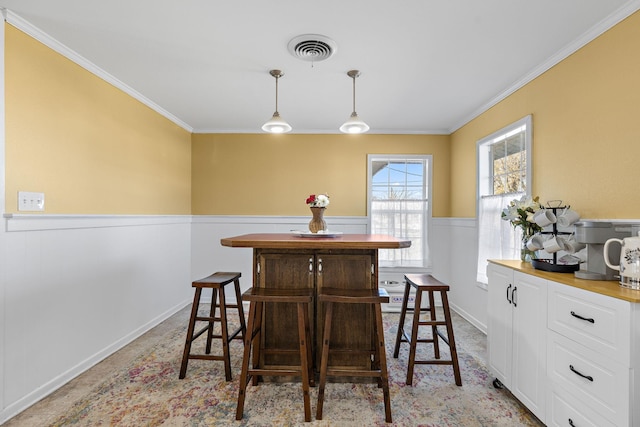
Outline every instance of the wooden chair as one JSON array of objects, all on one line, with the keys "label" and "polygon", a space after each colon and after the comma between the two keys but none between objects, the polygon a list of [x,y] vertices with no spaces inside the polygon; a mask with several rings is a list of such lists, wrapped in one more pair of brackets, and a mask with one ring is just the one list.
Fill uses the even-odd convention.
[{"label": "wooden chair", "polygon": [[[325,303],[325,319],[322,349],[316,418],[321,421],[323,409],[324,393],[327,377],[368,377],[377,378],[378,384],[383,390],[386,422],[392,422],[388,376],[381,309],[381,303],[389,303],[389,296],[385,289],[346,289],[322,288],[317,298],[319,303]],[[328,366],[332,326],[332,319],[334,304],[370,304],[373,308],[375,318],[373,327],[374,333],[374,348],[363,349],[373,355],[373,362],[371,368],[367,370],[352,368],[333,368]],[[350,349],[345,351],[362,352],[362,349]],[[348,328],[357,327],[357,325],[339,325]]]},{"label": "wooden chair", "polygon": [[[447,295],[450,288],[430,275],[422,274],[406,274],[405,278],[406,284],[393,357],[397,359],[401,342],[408,342],[410,346],[406,384],[411,386],[414,372],[414,365],[423,364],[452,365],[456,384],[460,387],[462,384],[453,329]],[[422,360],[415,360],[417,343],[432,343],[436,359]],[[434,298],[434,292],[440,292],[445,320],[437,320]],[[440,354],[438,338],[442,339],[450,348],[451,360],[440,360]],[[407,312],[413,312],[413,320],[410,338],[404,329],[405,318]],[[418,338],[420,326],[429,326],[431,330],[431,338]],[[416,290],[414,307],[409,307],[408,303],[411,287]],[[423,295],[426,291],[429,304],[427,307],[422,307]],[[429,320],[420,320],[420,315],[423,311],[430,313]],[[446,326],[446,336],[439,330],[437,326]]]},{"label": "wooden chair", "polygon": [[[239,279],[242,273],[236,272],[216,272],[208,277],[192,282],[195,292],[179,376],[180,380],[185,377],[189,359],[196,359],[224,361],[226,382],[232,380],[229,344],[234,338],[244,340],[246,329],[243,307],[242,308]],[[202,292],[205,288],[212,289],[212,296],[209,316],[197,316]],[[240,325],[234,332],[228,333],[227,308],[237,308]],[[207,337],[205,354],[191,354],[192,342],[207,331]],[[233,282],[236,296],[236,304],[226,304],[225,286]],[[220,339],[222,343],[222,355],[211,355],[211,345],[213,339]],[[195,326],[197,321],[207,322],[208,324],[194,334]],[[214,326],[216,321],[220,322],[221,334],[213,334]],[[219,309],[219,317],[216,317],[216,309]]]},{"label": "wooden chair", "polygon": [[[240,381],[236,415],[236,420],[243,419],[244,404],[248,382],[253,379],[253,385],[257,385],[258,376],[301,376],[303,395],[305,422],[311,421],[311,415],[309,389],[310,385],[315,385],[313,371],[312,346],[309,319],[310,306],[312,305],[314,297],[314,290],[309,288],[299,289],[274,289],[253,287],[242,294],[242,300],[250,302],[248,325],[248,332],[245,336],[245,344]],[[299,351],[300,361],[300,368],[260,367],[260,360],[262,321],[265,303],[295,303],[297,307],[297,319],[299,343],[299,349],[295,350],[287,349],[270,349],[270,353],[277,352],[284,354]],[[253,366],[249,368],[252,346],[253,348]]]}]

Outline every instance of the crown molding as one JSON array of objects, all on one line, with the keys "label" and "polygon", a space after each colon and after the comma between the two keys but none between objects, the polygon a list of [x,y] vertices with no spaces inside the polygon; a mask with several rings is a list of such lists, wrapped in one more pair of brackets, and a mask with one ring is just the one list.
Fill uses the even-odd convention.
[{"label": "crown molding", "polygon": [[7,23],[22,31],[45,45],[108,83],[121,90],[182,128],[191,133],[193,132],[193,128],[186,123],[126,84],[102,69],[81,55],[55,39],[10,10],[4,9],[3,12]]},{"label": "crown molding", "polygon": [[565,59],[626,18],[640,9],[640,0],[630,0],[630,1],[589,29],[576,39],[554,54],[544,62],[517,81],[511,86],[497,95],[486,103],[467,116],[460,119],[449,131],[450,134],[456,131],[527,84]]}]

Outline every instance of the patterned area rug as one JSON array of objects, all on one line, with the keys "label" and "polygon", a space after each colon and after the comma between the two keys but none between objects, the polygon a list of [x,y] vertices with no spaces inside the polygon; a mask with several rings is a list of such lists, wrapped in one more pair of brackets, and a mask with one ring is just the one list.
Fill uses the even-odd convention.
[{"label": "patterned area rug", "polygon": [[[168,331],[164,340],[136,358],[129,368],[112,374],[52,425],[57,426],[281,426],[315,425],[320,426],[534,426],[541,425],[505,390],[496,390],[483,361],[465,348],[464,331],[455,331],[463,386],[456,387],[451,366],[416,365],[413,386],[405,385],[408,345],[403,343],[398,359],[392,357],[399,314],[385,312],[384,317],[392,408],[393,424],[385,424],[382,391],[374,384],[328,383],[326,387],[323,420],[315,421],[316,388],[311,388],[312,423],[304,423],[301,387],[299,383],[262,383],[256,387],[248,387],[243,421],[235,421],[235,414],[242,354],[242,342],[235,340],[231,343],[233,381],[225,383],[223,362],[190,360],[185,380],[178,379],[186,327]],[[433,351],[423,345],[422,358],[430,357]],[[449,357],[444,349],[442,357]]]}]

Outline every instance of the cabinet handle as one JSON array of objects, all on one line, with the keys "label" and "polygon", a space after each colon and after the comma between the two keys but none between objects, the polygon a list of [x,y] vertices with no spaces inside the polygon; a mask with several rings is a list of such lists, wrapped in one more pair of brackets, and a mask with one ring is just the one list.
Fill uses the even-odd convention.
[{"label": "cabinet handle", "polygon": [[318,260],[318,273],[322,273],[322,260],[320,257]]},{"label": "cabinet handle", "polygon": [[506,290],[506,298],[507,300],[511,305],[512,301],[509,295],[509,290],[511,289],[512,285],[513,284],[509,284],[509,285]]},{"label": "cabinet handle", "polygon": [[313,257],[309,258],[309,272],[312,273],[313,271]]},{"label": "cabinet handle", "polygon": [[586,318],[581,316],[577,314],[573,311],[571,311],[570,314],[574,317],[578,318],[578,319],[586,321],[591,323],[595,323],[595,320],[592,318]]},{"label": "cabinet handle", "polygon": [[575,425],[570,417],[568,420],[568,422],[571,427],[575,427]]},{"label": "cabinet handle", "polygon": [[256,266],[256,271],[258,275],[259,275],[261,271],[260,265],[259,261]]},{"label": "cabinet handle", "polygon": [[578,371],[572,366],[574,365],[570,365],[569,367],[571,371],[578,375],[579,376],[588,380],[592,382],[595,380],[592,378],[594,377],[585,375]]},{"label": "cabinet handle", "polygon": [[514,286],[514,288],[512,292],[512,302],[515,308],[516,306],[517,308],[517,297],[516,299],[517,293],[516,295],[517,290],[517,286]]}]

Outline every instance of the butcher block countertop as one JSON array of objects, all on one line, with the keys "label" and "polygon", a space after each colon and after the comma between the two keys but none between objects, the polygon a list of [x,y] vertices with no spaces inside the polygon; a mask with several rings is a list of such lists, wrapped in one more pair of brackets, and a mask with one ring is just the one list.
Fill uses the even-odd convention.
[{"label": "butcher block countertop", "polygon": [[392,236],[383,235],[361,234],[340,234],[333,237],[302,237],[293,233],[259,233],[255,234],[249,234],[221,239],[221,245],[230,247],[296,249],[389,249],[406,248],[411,245],[411,241],[399,239]]},{"label": "butcher block countertop", "polygon": [[494,264],[510,268],[514,270],[559,283],[593,292],[634,303],[640,303],[640,290],[634,290],[621,287],[618,281],[599,281],[576,278],[573,273],[563,273],[549,272],[535,269],[530,263],[522,262],[519,260],[488,260]]}]

